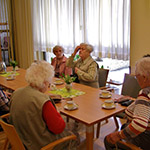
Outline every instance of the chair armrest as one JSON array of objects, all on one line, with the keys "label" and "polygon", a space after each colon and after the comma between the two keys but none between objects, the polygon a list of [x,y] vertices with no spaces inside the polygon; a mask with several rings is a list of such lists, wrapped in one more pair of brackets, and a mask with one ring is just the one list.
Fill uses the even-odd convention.
[{"label": "chair armrest", "polygon": [[8,119],[10,115],[10,113],[6,113],[8,114],[5,114],[1,116],[0,117],[1,118],[3,119],[4,118]]},{"label": "chair armrest", "polygon": [[10,113],[6,113],[8,114],[5,114],[1,116],[0,115],[0,119],[3,119],[1,120],[5,119],[5,122],[9,122],[9,119]]},{"label": "chair armrest", "polygon": [[77,137],[74,135],[69,135],[71,136],[67,136],[57,140],[47,145],[40,149],[41,150],[51,150],[57,145],[66,141],[71,140],[76,140]]},{"label": "chair armrest", "polygon": [[106,87],[101,87],[98,89],[103,90],[109,91],[113,93],[114,93],[114,88],[108,87],[104,86]]},{"label": "chair armrest", "polygon": [[112,80],[109,81],[108,81],[105,83],[116,85],[118,86],[124,84],[118,81]]},{"label": "chair armrest", "polygon": [[120,140],[119,143],[120,143],[127,146],[128,147],[132,150],[143,150],[139,147],[138,147],[135,145],[131,143],[124,141]]}]

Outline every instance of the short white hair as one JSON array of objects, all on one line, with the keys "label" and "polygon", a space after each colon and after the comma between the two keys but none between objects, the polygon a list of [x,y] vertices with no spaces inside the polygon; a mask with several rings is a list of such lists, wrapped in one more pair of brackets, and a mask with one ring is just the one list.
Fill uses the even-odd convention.
[{"label": "short white hair", "polygon": [[90,53],[93,52],[93,46],[89,44],[83,43],[81,43],[80,46],[82,46],[82,45],[86,47],[86,51],[87,49]]},{"label": "short white hair", "polygon": [[62,46],[58,45],[57,45],[53,48],[53,52],[55,55],[55,51],[60,48],[62,49],[62,53],[64,53],[64,48]]},{"label": "short white hair", "polygon": [[150,57],[145,57],[143,58],[142,58],[136,62],[135,69],[135,74],[138,75],[138,74],[146,76],[146,77],[150,77]]},{"label": "short white hair", "polygon": [[26,81],[30,84],[39,88],[44,88],[44,83],[45,81],[50,82],[51,82],[53,77],[54,77],[54,70],[53,66],[49,63],[45,61],[38,61],[33,63],[32,63],[30,67],[27,69],[25,77]]}]

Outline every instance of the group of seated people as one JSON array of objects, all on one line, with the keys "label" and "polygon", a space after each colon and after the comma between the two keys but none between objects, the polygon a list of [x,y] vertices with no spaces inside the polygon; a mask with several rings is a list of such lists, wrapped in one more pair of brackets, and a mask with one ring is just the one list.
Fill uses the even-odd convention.
[{"label": "group of seated people", "polygon": [[[10,123],[13,124],[26,149],[29,150],[40,150],[40,148],[56,140],[71,134],[79,135],[75,130],[71,130],[66,128],[66,124],[59,112],[58,112],[54,102],[49,96],[45,94],[51,83],[54,76],[59,77],[62,73],[67,74],[72,74],[72,68],[76,74],[81,84],[84,84],[98,89],[98,67],[96,62],[92,58],[89,54],[93,51],[93,47],[91,45],[83,43],[76,47],[72,55],[67,59],[64,55],[64,49],[60,46],[55,46],[53,51],[56,56],[53,60],[51,64],[45,61],[40,61],[32,63],[30,67],[26,71],[25,79],[28,83],[28,86],[18,89],[12,93],[10,100],[10,104],[8,107],[7,112],[10,111]],[[130,149],[124,145],[120,145],[118,142],[123,139],[132,143],[145,150],[149,150],[150,132],[150,57],[145,57],[138,60],[136,64],[135,75],[140,86],[142,90],[139,93],[138,97],[132,104],[127,107],[126,112],[128,119],[126,125],[119,131],[110,134],[106,137],[104,141],[106,149],[109,150],[114,149],[116,146],[121,149]],[[72,150],[78,148],[79,140],[79,136],[77,141],[71,142],[71,145],[67,142],[61,144],[55,147],[56,150],[66,150],[69,145]],[[74,62],[74,58],[79,50],[80,59]],[[1,91],[5,96],[5,94]]]},{"label": "group of seated people", "polygon": [[[56,57],[52,59],[51,65],[53,65],[54,66],[55,76],[56,77],[62,76],[62,74],[69,75],[76,75],[76,76],[78,79],[79,83],[90,86],[95,88],[99,88],[98,77],[98,69],[99,69],[98,65],[94,59],[90,55],[93,50],[93,46],[89,44],[83,43],[80,44],[80,45],[76,47],[72,55],[67,59],[64,55],[64,51],[63,47],[59,46],[58,45],[53,48],[53,52],[56,56]],[[80,58],[76,61],[74,61],[74,57],[75,57],[78,51],[79,51],[79,54]]]}]

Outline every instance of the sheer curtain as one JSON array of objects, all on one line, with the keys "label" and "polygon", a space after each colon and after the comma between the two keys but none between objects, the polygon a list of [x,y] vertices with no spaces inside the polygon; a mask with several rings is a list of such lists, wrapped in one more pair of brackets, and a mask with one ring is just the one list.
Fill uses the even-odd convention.
[{"label": "sheer curtain", "polygon": [[92,44],[94,47],[94,51],[92,55],[95,56],[106,57],[118,59],[127,60],[129,59],[130,43],[130,0],[43,0],[33,0],[33,21],[34,51],[37,52],[45,51],[50,53],[52,49],[56,44],[62,45],[65,49],[65,53],[71,54],[76,46],[81,43],[84,42]]}]

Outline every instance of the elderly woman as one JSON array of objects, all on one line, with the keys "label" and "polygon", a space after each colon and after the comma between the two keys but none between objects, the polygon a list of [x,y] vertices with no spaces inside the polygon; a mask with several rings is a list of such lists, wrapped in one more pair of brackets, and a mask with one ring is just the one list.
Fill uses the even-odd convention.
[{"label": "elderly woman", "polygon": [[[27,69],[25,78],[29,85],[25,87],[19,89],[14,92],[11,97],[10,112],[10,121],[15,127],[23,143],[28,150],[39,150],[44,146],[56,140],[65,136],[73,134],[71,132],[65,129],[65,122],[57,111],[53,102],[49,97],[48,95],[44,94],[47,90],[51,82],[54,75],[54,70],[51,64],[45,61],[39,61],[36,63],[34,63]],[[65,143],[58,145],[60,146],[55,148],[61,150],[63,149],[65,150],[69,143]]]},{"label": "elderly woman", "polygon": [[[95,61],[90,55],[93,50],[93,46],[89,45],[90,44],[81,43],[80,45],[76,47],[73,54],[71,55],[67,61],[67,66],[72,67],[75,73],[77,74],[79,82],[82,84],[90,86],[95,88],[99,88],[98,77],[98,65]],[[79,59],[76,61],[75,62],[73,61],[75,56],[78,51],[79,51],[79,53],[80,59]]]},{"label": "elderly woman", "polygon": [[53,52],[56,56],[56,57],[52,59],[51,65],[53,65],[55,70],[55,77],[58,77],[62,75],[63,74],[68,75],[66,74],[71,75],[72,73],[72,69],[68,67],[66,67],[66,63],[67,59],[64,55],[64,51],[63,47],[62,47],[58,45],[57,45],[53,48]]},{"label": "elderly woman", "polygon": [[124,139],[143,149],[144,150],[149,150],[150,132],[150,57],[146,57],[141,59],[136,63],[135,74],[135,75],[140,86],[142,90],[140,91],[138,96],[135,102],[128,106],[128,107],[125,112],[126,112],[127,115],[129,120],[127,126],[122,129],[121,131],[112,133],[105,137],[105,146],[107,150],[110,150],[114,148],[116,144],[120,149],[130,149],[122,145],[120,145],[118,141],[122,139]]}]

